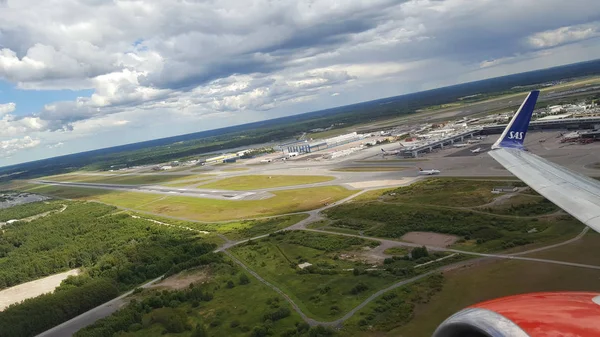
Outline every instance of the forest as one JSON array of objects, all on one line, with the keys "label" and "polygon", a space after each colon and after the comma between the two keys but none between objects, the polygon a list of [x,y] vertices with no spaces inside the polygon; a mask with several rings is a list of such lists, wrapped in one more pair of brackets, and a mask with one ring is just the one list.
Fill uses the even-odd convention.
[{"label": "forest", "polygon": [[[52,295],[45,295],[11,306],[0,314],[0,327],[12,332],[6,336],[30,336],[45,330],[112,298],[118,293],[132,288],[146,281],[164,274],[172,274],[184,269],[208,263],[215,256],[212,252],[216,246],[201,239],[197,233],[159,225],[140,219],[136,219],[124,213],[112,214],[114,207],[96,203],[63,201],[67,206],[66,211],[28,222],[17,222],[4,226],[0,236],[0,288],[8,287],[69,269],[82,268],[82,275],[68,278]],[[59,308],[59,314],[51,310],[43,310],[49,306]],[[32,315],[40,318],[33,321],[28,319]],[[79,298],[90,298],[81,303]]]}]

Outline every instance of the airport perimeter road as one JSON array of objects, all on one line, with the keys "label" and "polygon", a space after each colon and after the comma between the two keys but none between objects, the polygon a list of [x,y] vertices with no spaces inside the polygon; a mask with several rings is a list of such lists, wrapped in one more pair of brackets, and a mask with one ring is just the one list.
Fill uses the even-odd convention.
[{"label": "airport perimeter road", "polygon": [[[133,293],[133,290],[132,290],[116,298],[69,320],[36,336],[39,337],[62,337],[71,336],[76,332],[85,327],[92,324],[98,320],[110,315],[119,309],[127,303],[126,297]],[[146,288],[158,281],[163,277],[162,276],[150,281],[141,286],[142,288]]]}]

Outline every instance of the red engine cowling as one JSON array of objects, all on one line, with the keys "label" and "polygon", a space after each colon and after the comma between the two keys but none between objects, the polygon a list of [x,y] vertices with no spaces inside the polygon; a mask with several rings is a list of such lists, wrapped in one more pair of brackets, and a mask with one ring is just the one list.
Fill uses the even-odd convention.
[{"label": "red engine cowling", "polygon": [[433,337],[600,337],[600,294],[585,292],[548,292],[546,293],[533,293],[506,297],[480,303],[462,310],[445,320],[436,330]]}]

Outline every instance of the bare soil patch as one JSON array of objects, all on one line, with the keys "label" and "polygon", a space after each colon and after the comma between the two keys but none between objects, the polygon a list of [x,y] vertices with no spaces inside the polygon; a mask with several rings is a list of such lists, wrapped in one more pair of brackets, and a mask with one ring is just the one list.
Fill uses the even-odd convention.
[{"label": "bare soil patch", "polygon": [[459,237],[451,235],[429,232],[409,232],[400,238],[404,241],[415,243],[428,246],[442,247],[446,247],[455,243],[459,238]]},{"label": "bare soil patch", "polygon": [[205,268],[197,269],[187,270],[175,275],[169,277],[151,286],[151,288],[155,288],[182,289],[186,288],[192,283],[204,283],[210,279],[210,274],[209,270]]}]

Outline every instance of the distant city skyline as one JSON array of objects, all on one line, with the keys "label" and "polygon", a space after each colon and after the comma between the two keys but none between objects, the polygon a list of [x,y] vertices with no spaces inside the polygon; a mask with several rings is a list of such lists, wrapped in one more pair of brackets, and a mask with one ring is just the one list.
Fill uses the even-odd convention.
[{"label": "distant city skyline", "polygon": [[257,0],[251,3],[235,0],[209,2],[140,1],[136,2],[60,1],[0,0],[0,166],[78,152],[286,116],[466,82],[600,58],[600,9],[593,0],[545,1],[542,7],[538,1],[447,0],[373,1],[349,0],[343,2],[316,0],[310,2]]}]

